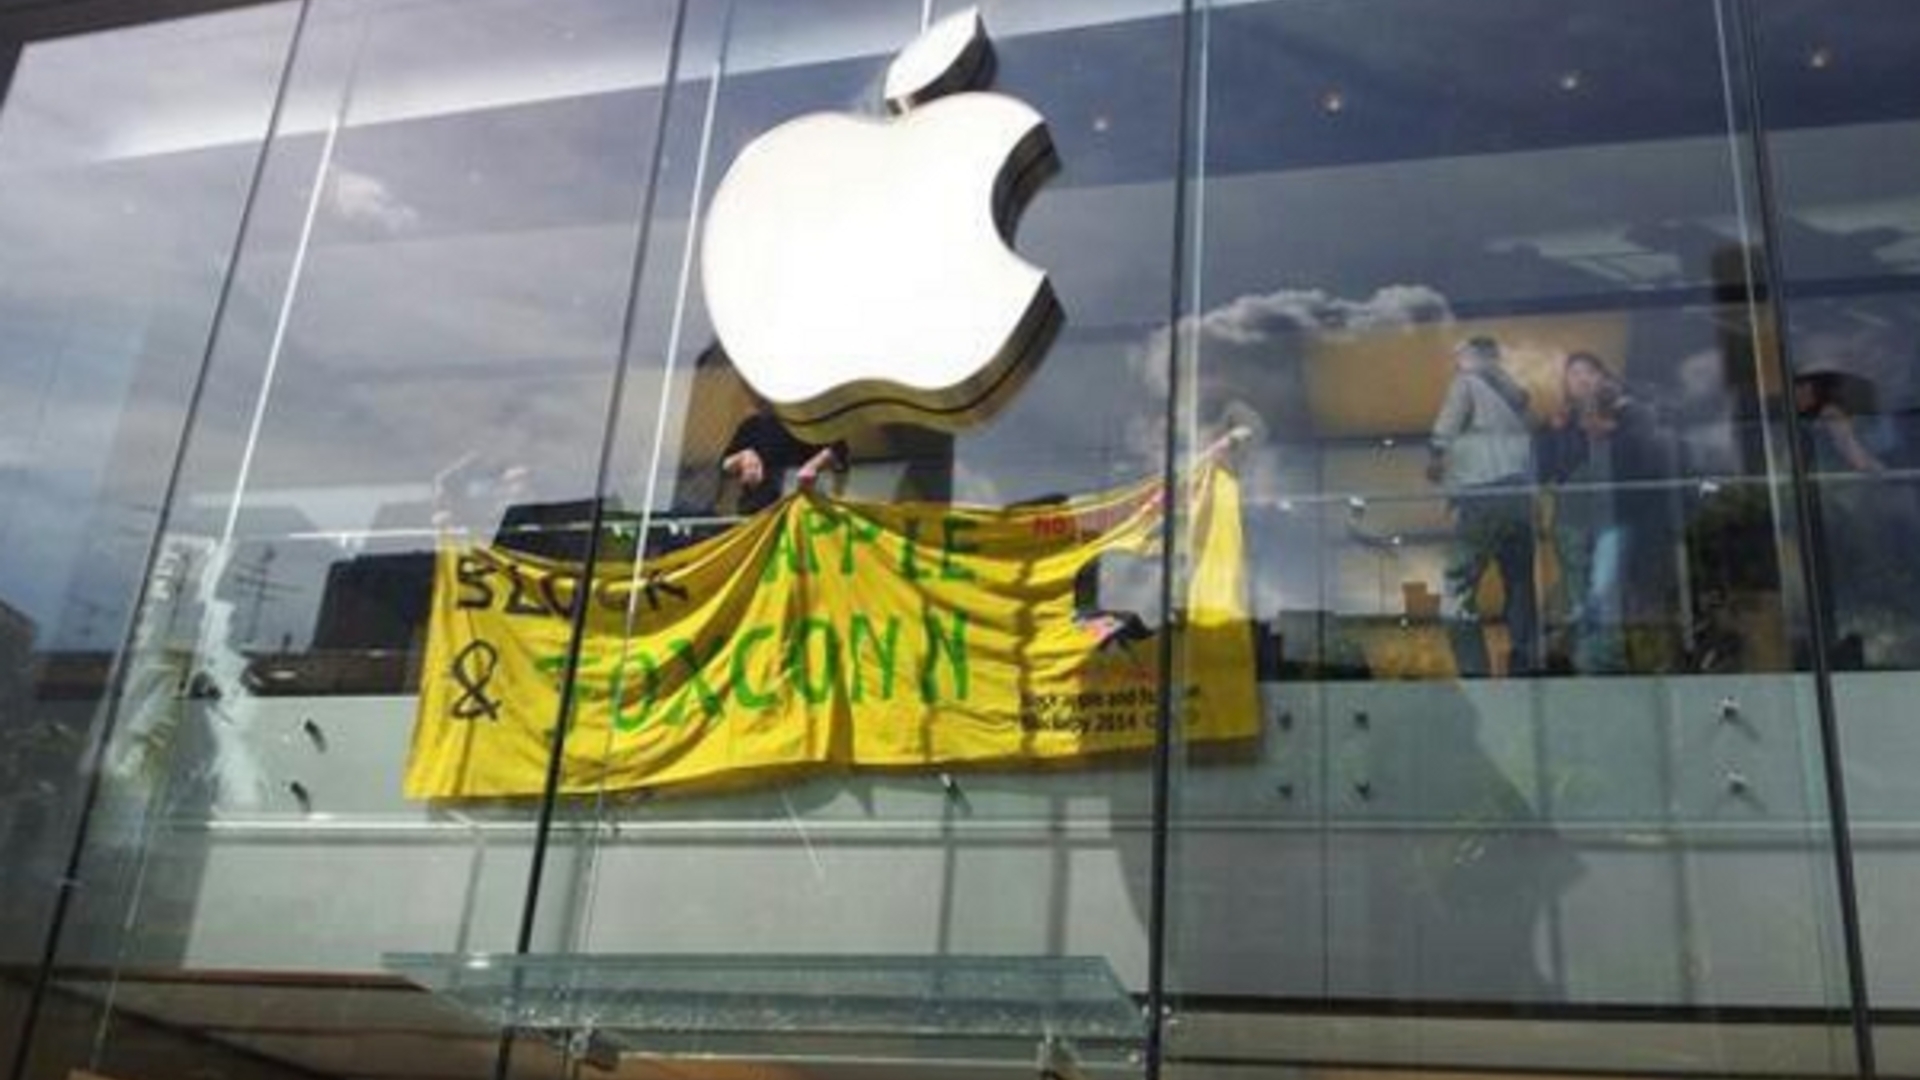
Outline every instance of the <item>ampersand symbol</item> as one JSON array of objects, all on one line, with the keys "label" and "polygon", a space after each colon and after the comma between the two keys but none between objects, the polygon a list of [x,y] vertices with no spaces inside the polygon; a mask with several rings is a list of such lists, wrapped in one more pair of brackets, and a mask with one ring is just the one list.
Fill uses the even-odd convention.
[{"label": "ampersand symbol", "polygon": [[451,712],[456,719],[468,721],[484,717],[492,722],[499,719],[500,703],[488,695],[487,688],[499,664],[499,653],[496,647],[486,641],[475,639],[455,656],[448,674],[462,690],[462,695],[452,706]]}]

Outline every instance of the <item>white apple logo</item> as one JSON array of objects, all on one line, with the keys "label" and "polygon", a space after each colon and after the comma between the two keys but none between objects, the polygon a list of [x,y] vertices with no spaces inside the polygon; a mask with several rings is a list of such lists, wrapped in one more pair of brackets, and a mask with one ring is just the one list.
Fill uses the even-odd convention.
[{"label": "white apple logo", "polygon": [[903,421],[953,430],[978,422],[1002,405],[1049,342],[1061,315],[1046,275],[1008,248],[1013,215],[1053,157],[1050,137],[1040,113],[1014,97],[965,89],[984,78],[992,60],[977,10],[970,9],[935,24],[896,58],[885,81],[890,120],[820,112],[801,117],[761,135],[738,156],[714,195],[703,238],[703,283],[708,310],[721,347],[743,377],[798,434],[818,439],[873,422]]}]

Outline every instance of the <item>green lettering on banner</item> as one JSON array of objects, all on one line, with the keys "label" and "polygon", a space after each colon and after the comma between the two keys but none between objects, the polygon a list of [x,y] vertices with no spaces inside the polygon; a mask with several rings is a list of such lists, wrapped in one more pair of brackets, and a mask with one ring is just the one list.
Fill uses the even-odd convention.
[{"label": "green lettering on banner", "polygon": [[[590,644],[583,644],[572,682],[573,692],[577,700],[590,702],[601,700],[602,691],[592,681],[605,658],[601,652]],[[556,688],[562,688],[565,683],[564,658],[563,654],[555,658],[561,669],[556,679]]]},{"label": "green lettering on banner", "polygon": [[[657,666],[649,655],[643,652],[628,652],[615,667],[610,682],[614,729],[623,732],[637,731],[645,725],[656,702],[659,686],[659,674]],[[637,714],[627,713],[629,679],[636,665],[642,673],[640,701],[641,707]]]},{"label": "green lettering on banner", "polygon": [[[787,659],[790,682],[799,688],[804,699],[812,704],[822,704],[830,698],[839,679],[840,645],[838,633],[826,619],[808,617],[800,620],[795,634],[790,642]],[[817,686],[810,677],[814,670],[809,642],[815,630],[824,632],[826,644],[825,665],[825,677]]]},{"label": "green lettering on banner", "polygon": [[835,531],[839,526],[839,519],[836,513],[809,505],[802,510],[800,517],[801,541],[804,558],[805,572],[810,574],[819,572],[819,563],[815,547],[815,538]]},{"label": "green lettering on banner", "polygon": [[909,581],[917,581],[923,576],[917,565],[917,549],[921,523],[919,519],[907,519],[903,526],[903,536],[900,569],[901,574]]},{"label": "green lettering on banner", "polygon": [[843,576],[852,576],[855,569],[855,548],[861,544],[873,545],[881,535],[882,529],[879,523],[847,513],[844,517],[844,529],[845,539],[842,547],[841,562],[841,572]]},{"label": "green lettering on banner", "polygon": [[849,631],[848,660],[853,676],[851,698],[855,704],[865,701],[867,667],[863,660],[863,642],[871,646],[871,651],[878,663],[880,674],[879,696],[881,700],[891,700],[894,688],[900,620],[890,615],[886,620],[884,637],[875,632],[872,621],[866,614],[854,614],[851,619]]},{"label": "green lettering on banner", "polygon": [[676,640],[669,644],[675,658],[687,672],[688,683],[700,705],[704,718],[711,719],[722,713],[722,701],[727,689],[724,685],[716,691],[709,683],[704,670],[710,660],[717,659],[724,648],[724,643],[716,645],[710,656],[702,657],[694,643],[686,640]]},{"label": "green lettering on banner", "polygon": [[775,636],[775,629],[767,626],[758,626],[747,630],[737,638],[732,655],[731,681],[735,698],[743,707],[762,711],[772,708],[777,702],[777,693],[756,691],[750,684],[747,668],[753,646]]},{"label": "green lettering on banner", "polygon": [[534,663],[535,670],[548,677],[554,689],[558,690],[563,687],[565,679],[566,653],[557,653],[535,658]]},{"label": "green lettering on banner", "polygon": [[943,580],[954,581],[972,580],[975,576],[971,570],[954,562],[955,554],[971,554],[978,551],[978,546],[964,546],[958,537],[961,531],[977,528],[977,522],[949,516],[943,519],[942,554],[940,566],[940,575]]},{"label": "green lettering on banner", "polygon": [[763,570],[762,583],[769,584],[779,580],[783,566],[789,574],[799,575],[802,571],[799,561],[799,553],[790,530],[783,525],[775,531],[774,549]]},{"label": "green lettering on banner", "polygon": [[939,682],[937,670],[943,656],[950,668],[955,700],[964,701],[968,698],[968,672],[965,633],[967,621],[965,611],[952,611],[951,631],[943,629],[938,615],[928,612],[923,619],[926,635],[926,647],[921,669],[921,696],[924,703],[932,704],[939,699]]}]

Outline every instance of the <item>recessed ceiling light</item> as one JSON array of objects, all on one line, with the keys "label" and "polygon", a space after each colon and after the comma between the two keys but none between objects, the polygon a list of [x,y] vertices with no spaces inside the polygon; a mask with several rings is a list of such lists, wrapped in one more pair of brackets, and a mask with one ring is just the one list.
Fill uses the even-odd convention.
[{"label": "recessed ceiling light", "polygon": [[1808,55],[1807,62],[1808,67],[1814,70],[1824,70],[1832,66],[1835,58],[1832,48],[1823,44],[1811,50]]},{"label": "recessed ceiling light", "polygon": [[1319,99],[1319,104],[1322,111],[1328,114],[1338,114],[1344,111],[1346,104],[1346,99],[1344,93],[1337,89],[1331,89],[1324,92]]},{"label": "recessed ceiling light", "polygon": [[1562,73],[1558,80],[1558,87],[1565,92],[1573,92],[1579,90],[1584,84],[1584,74],[1576,68]]}]

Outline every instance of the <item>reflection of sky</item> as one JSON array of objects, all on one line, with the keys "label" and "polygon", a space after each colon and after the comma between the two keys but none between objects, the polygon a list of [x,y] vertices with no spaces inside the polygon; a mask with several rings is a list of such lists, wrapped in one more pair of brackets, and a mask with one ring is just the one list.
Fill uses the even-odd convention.
[{"label": "reflection of sky", "polygon": [[[34,43],[25,50],[19,75],[9,87],[0,115],[0,177],[26,170],[77,165],[109,158],[145,156],[153,145],[202,147],[257,139],[263,120],[262,105],[283,65],[295,4],[279,2],[208,17],[188,18]],[[171,128],[175,137],[159,139],[142,133]]]},{"label": "reflection of sky", "polygon": [[[591,0],[320,7],[289,101],[288,132],[276,145],[196,437],[184,526],[209,527],[234,479],[322,142],[349,70],[358,74],[297,291],[248,486],[258,532],[286,513],[314,530],[426,524],[433,474],[469,453],[531,469],[531,500],[579,500],[590,490],[652,144],[668,4]],[[1711,4],[1672,0],[1296,0],[1217,6],[1210,23],[1198,306],[1310,289],[1357,301],[1393,284],[1426,287],[1464,314],[1604,304],[1711,283],[1713,253],[1738,236]],[[1006,415],[959,444],[962,494],[1011,499],[1089,487],[1149,467],[1160,389],[1137,373],[1138,352],[1167,317],[1179,38],[1165,2],[1055,4],[1006,0],[985,7],[1001,38],[999,87],[1048,115],[1063,167],[1023,216],[1018,247],[1052,273],[1070,320],[1054,354]],[[706,186],[751,137],[802,112],[868,102],[888,51],[918,26],[918,0],[751,1],[733,11]],[[1790,132],[1777,138],[1782,186],[1821,276],[1863,275],[1920,264],[1916,124]],[[1763,36],[1768,90],[1811,124],[1915,115],[1907,73],[1873,61],[1810,92],[1802,42],[1831,30],[1843,64],[1920,23],[1877,0],[1866,39],[1816,5],[1779,5]],[[673,105],[633,357],[637,367],[658,367],[672,319],[720,5],[697,5]],[[181,89],[180,125],[135,128],[66,112],[25,113],[0,139],[39,148],[20,168],[205,137],[243,94],[214,94],[204,74]],[[80,260],[68,241],[70,276],[40,274],[20,310],[63,313],[15,342],[44,341],[113,294],[162,296],[132,260]],[[139,223],[108,226],[96,212],[108,192],[70,185],[73,224],[55,193],[21,198],[9,177],[9,203],[32,211],[0,226],[40,230],[9,250],[42,251],[93,230],[101,245],[134,243]],[[623,501],[640,502],[658,379],[635,377],[614,478]],[[147,169],[226,168],[216,153],[96,167],[93,184],[124,174],[128,192],[151,194]],[[184,183],[166,189],[177,235],[213,235],[224,201],[200,211]],[[260,56],[201,37],[193,47],[254,79],[273,67]],[[676,360],[686,365],[709,341],[694,288]],[[208,280],[173,269],[165,304],[186,313]],[[144,237],[135,246],[208,267],[205,255]],[[1869,247],[1813,243],[1863,229],[1893,230]],[[129,89],[122,60],[103,85]]]},{"label": "reflection of sky", "polygon": [[290,26],[291,9],[285,5],[30,46],[25,52],[0,115],[0,432],[0,597],[38,623],[42,645],[100,648],[119,639],[179,432],[181,409],[197,365],[252,161],[246,147],[76,166],[88,145],[131,113],[168,113],[222,94],[251,104],[255,132],[264,130],[269,97]]}]

